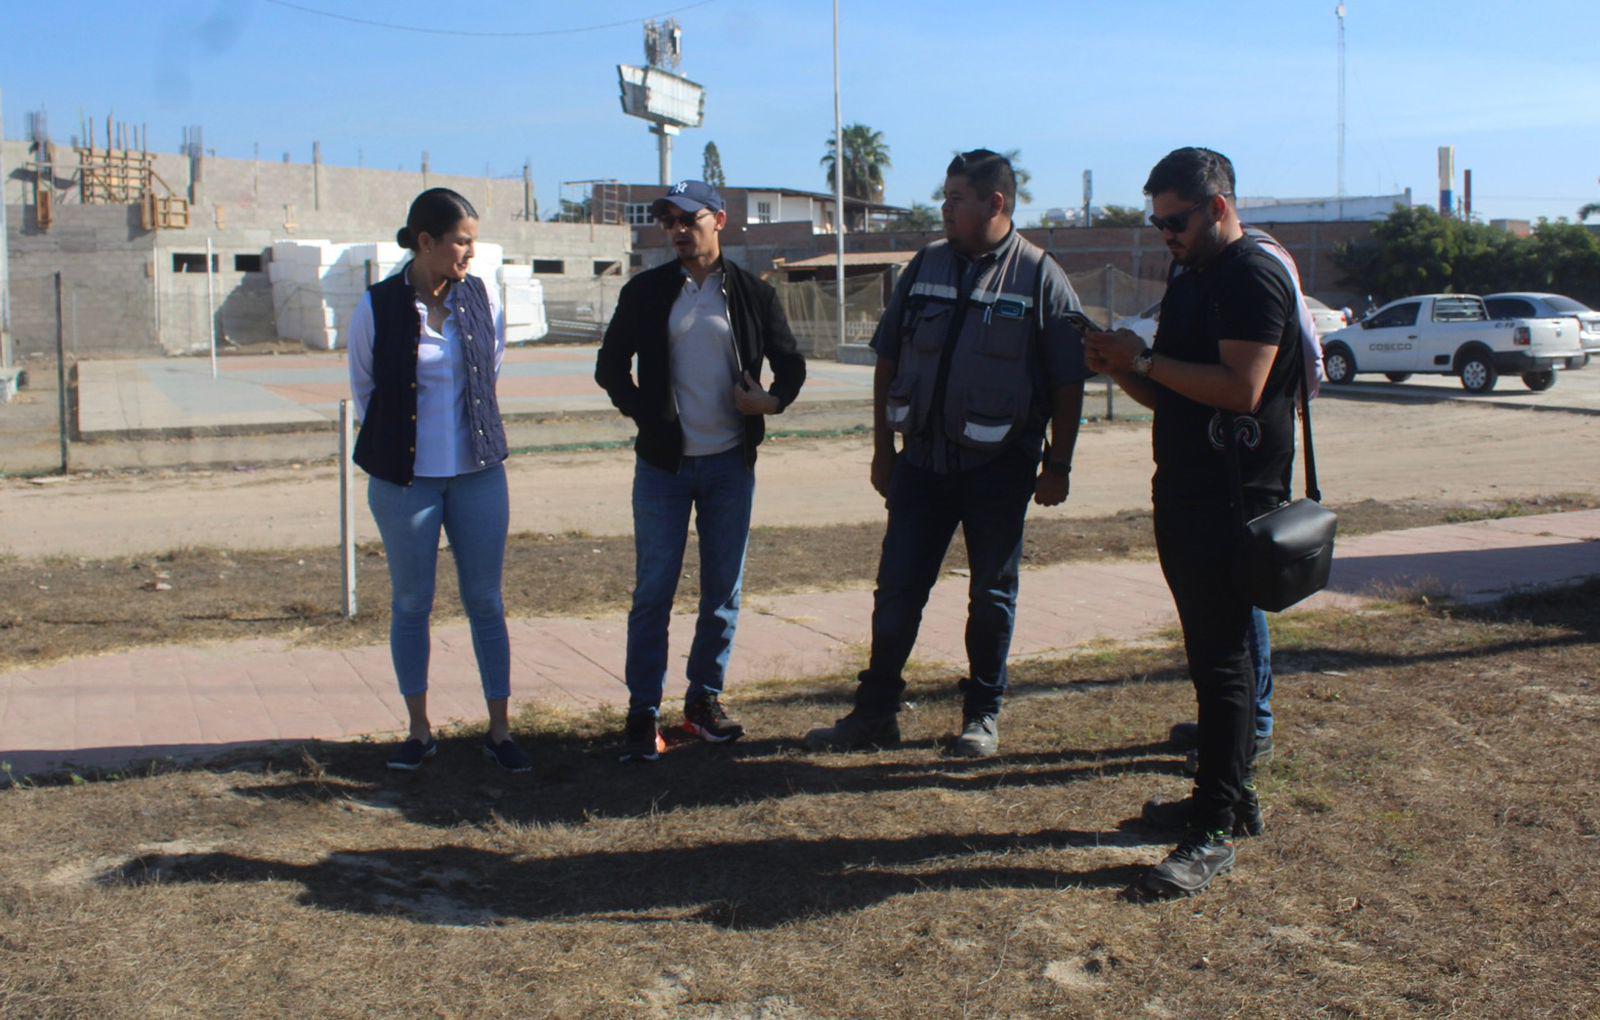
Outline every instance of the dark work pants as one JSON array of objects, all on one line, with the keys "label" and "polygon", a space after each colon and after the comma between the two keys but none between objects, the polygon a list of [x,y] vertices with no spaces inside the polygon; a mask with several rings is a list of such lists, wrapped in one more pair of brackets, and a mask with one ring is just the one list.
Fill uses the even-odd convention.
[{"label": "dark work pants", "polygon": [[[1190,676],[1197,696],[1199,732],[1194,825],[1206,829],[1232,829],[1234,804],[1241,798],[1253,742],[1256,705],[1256,676],[1250,650],[1253,607],[1235,591],[1230,574],[1230,562],[1238,525],[1236,514],[1227,504],[1158,499],[1154,506],[1155,535],[1160,563],[1180,616]],[[1250,515],[1270,508],[1269,502]]]},{"label": "dark work pants", "polygon": [[861,674],[856,703],[872,713],[896,711],[905,686],[902,672],[915,643],[925,605],[957,526],[962,527],[970,571],[968,613],[965,634],[970,674],[961,684],[967,715],[998,712],[1008,682],[1006,663],[1014,625],[1025,517],[1034,489],[1040,454],[1038,443],[1016,442],[988,462],[966,471],[939,473],[909,464],[902,454],[893,471],[888,499],[889,517],[879,562],[872,620],[872,646],[868,669]]}]

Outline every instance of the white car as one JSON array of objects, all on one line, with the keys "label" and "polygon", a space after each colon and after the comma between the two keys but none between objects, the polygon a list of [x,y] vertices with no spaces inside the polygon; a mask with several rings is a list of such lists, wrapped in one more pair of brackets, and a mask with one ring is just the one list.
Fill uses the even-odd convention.
[{"label": "white car", "polygon": [[[1137,334],[1148,344],[1153,344],[1159,320],[1160,306],[1159,300],[1135,316],[1129,316],[1118,319],[1113,323],[1112,329],[1126,328]],[[1343,311],[1332,309],[1316,298],[1306,295],[1305,300],[1314,320],[1318,337],[1348,325],[1348,319]]]},{"label": "white car", "polygon": [[1578,341],[1576,323],[1570,318],[1495,318],[1480,297],[1460,293],[1412,296],[1391,302],[1357,324],[1322,337],[1325,377],[1335,385],[1350,383],[1358,372],[1379,372],[1398,384],[1414,373],[1457,375],[1469,393],[1488,393],[1502,373],[1518,373],[1529,390],[1543,391],[1555,383],[1558,371],[1581,368],[1587,359]]},{"label": "white car", "polygon": [[1344,311],[1331,308],[1316,298],[1306,295],[1304,299],[1312,315],[1319,338],[1333,331],[1344,328],[1349,325],[1348,317]]},{"label": "white car", "polygon": [[1571,298],[1555,294],[1531,292],[1488,294],[1484,299],[1492,318],[1569,318],[1578,320],[1579,339],[1585,352],[1589,354],[1600,353],[1600,313]]}]

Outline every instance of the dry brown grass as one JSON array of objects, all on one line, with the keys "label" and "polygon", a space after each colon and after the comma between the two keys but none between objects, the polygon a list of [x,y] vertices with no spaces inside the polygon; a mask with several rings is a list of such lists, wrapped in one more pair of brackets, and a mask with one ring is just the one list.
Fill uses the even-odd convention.
[{"label": "dry brown grass", "polygon": [[794,739],[844,710],[844,684],[745,691],[735,706],[753,735],[732,748],[680,747],[652,767],[620,766],[611,755],[616,719],[525,717],[520,725],[540,764],[532,777],[498,775],[475,753],[479,732],[458,732],[419,776],[386,773],[380,747],[354,742],[218,769],[0,792],[0,1015],[440,1015],[752,1017],[880,1016],[1588,1016],[1600,1009],[1593,964],[1600,951],[1600,745],[1600,584],[1471,613],[1408,604],[1371,612],[1279,618],[1279,756],[1263,777],[1268,834],[1242,844],[1239,871],[1197,900],[1138,906],[1119,892],[1172,838],[1138,823],[1142,802],[1182,796],[1187,786],[1164,733],[1193,709],[1175,647],[1098,651],[1018,668],[1000,758],[970,764],[937,755],[960,712],[948,676],[920,679],[903,750],[865,755],[804,755]]},{"label": "dry brown grass", "polygon": [[[278,636],[325,644],[368,644],[387,640],[389,587],[381,546],[369,545],[358,556],[359,619],[347,624],[339,613],[340,565],[335,554],[184,549],[163,556],[110,559],[0,560],[0,589],[9,594],[0,611],[0,670],[144,645]],[[632,585],[633,539],[527,533],[511,536],[504,591],[509,612],[519,616],[582,614],[625,610]],[[755,528],[752,533],[745,590],[762,595],[869,584],[876,568],[882,525],[864,524],[809,528]],[[1035,518],[1028,526],[1025,564],[1154,555],[1149,514],[1140,512],[1088,519]],[[1505,500],[1486,504],[1364,501],[1339,507],[1341,536],[1483,518],[1600,506],[1590,497],[1577,495],[1552,499]],[[436,613],[441,621],[461,615],[453,566],[446,554],[441,557]],[[699,597],[693,539],[678,596],[680,608],[692,609]],[[947,569],[965,566],[965,550],[958,534],[946,562]]]}]

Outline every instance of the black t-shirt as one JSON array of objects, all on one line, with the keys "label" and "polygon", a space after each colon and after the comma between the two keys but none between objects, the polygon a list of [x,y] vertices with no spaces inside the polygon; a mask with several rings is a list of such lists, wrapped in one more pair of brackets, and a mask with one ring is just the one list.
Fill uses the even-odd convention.
[{"label": "black t-shirt", "polygon": [[[1219,341],[1223,339],[1275,345],[1278,349],[1259,410],[1254,415],[1236,415],[1242,481],[1248,503],[1275,502],[1288,498],[1295,449],[1293,409],[1300,336],[1294,284],[1280,263],[1247,236],[1229,246],[1205,267],[1183,271],[1172,278],[1163,299],[1154,350],[1166,357],[1193,363],[1220,364]],[[1226,413],[1159,386],[1153,426],[1156,498],[1229,502],[1233,496],[1224,447]]]}]

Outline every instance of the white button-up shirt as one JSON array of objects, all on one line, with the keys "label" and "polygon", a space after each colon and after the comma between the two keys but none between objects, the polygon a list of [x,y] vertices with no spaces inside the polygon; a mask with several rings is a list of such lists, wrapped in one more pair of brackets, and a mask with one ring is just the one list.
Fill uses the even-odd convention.
[{"label": "white button-up shirt", "polygon": [[[481,470],[473,455],[467,410],[466,368],[462,344],[470,341],[463,335],[464,323],[456,312],[456,283],[445,297],[446,319],[438,331],[428,324],[428,308],[419,295],[414,301],[422,327],[418,340],[417,381],[417,436],[413,474],[419,477],[449,477]],[[350,383],[358,417],[363,419],[375,384],[371,370],[375,324],[370,292],[358,302],[347,332]],[[494,283],[483,280],[495,329],[493,372],[497,383],[506,345],[505,315]]]}]

